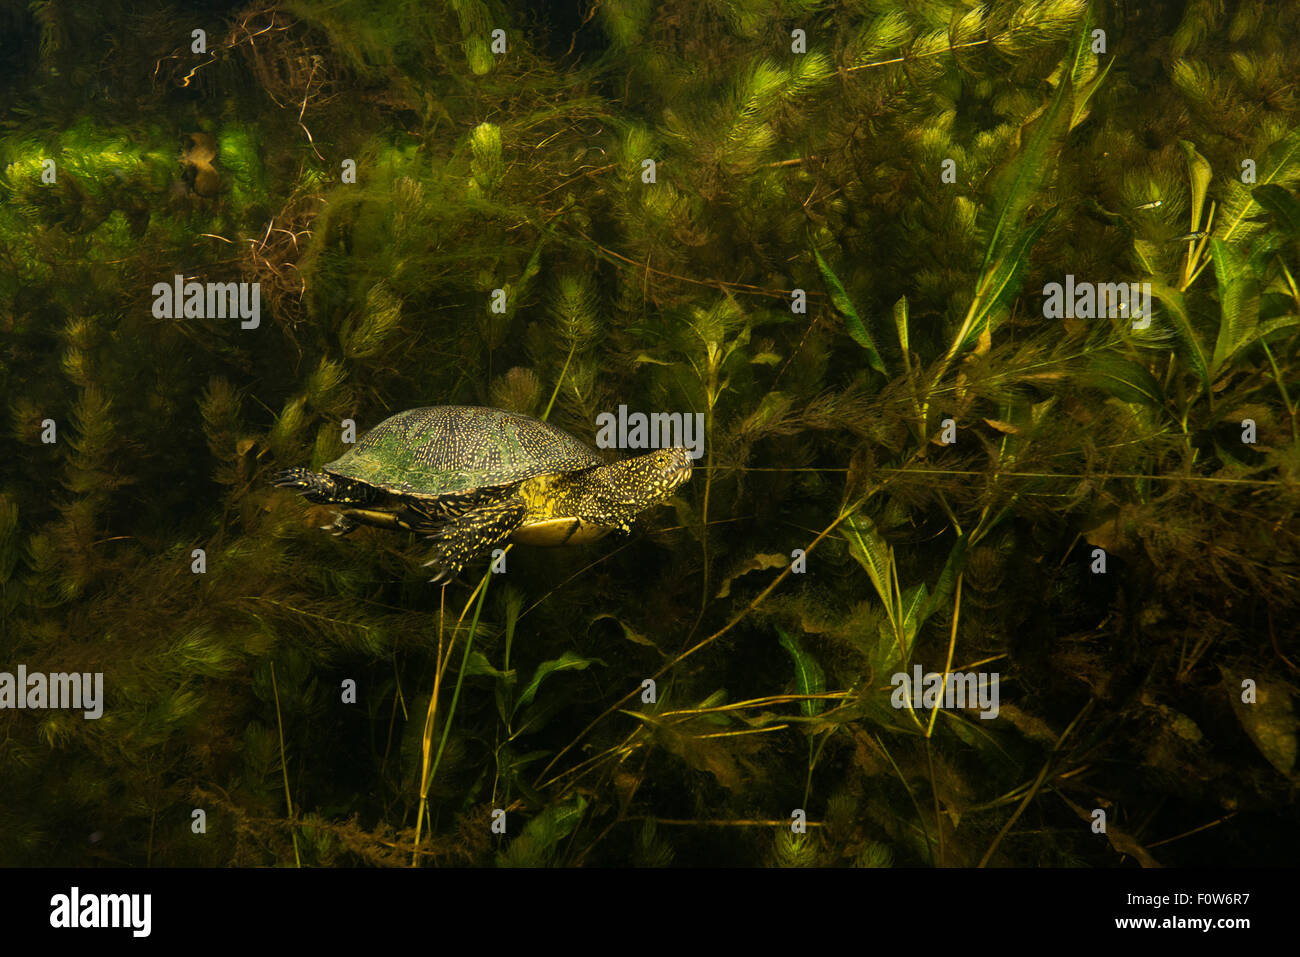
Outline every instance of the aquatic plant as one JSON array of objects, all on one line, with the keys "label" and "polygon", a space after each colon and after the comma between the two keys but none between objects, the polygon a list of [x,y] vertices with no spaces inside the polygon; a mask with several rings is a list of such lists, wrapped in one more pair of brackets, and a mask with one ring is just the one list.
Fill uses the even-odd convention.
[{"label": "aquatic plant", "polygon": [[[0,6],[0,56],[14,92],[0,114],[0,376],[9,442],[0,461],[0,671],[104,672],[106,709],[97,721],[66,710],[0,710],[0,860],[12,864],[773,865],[1229,863],[1294,855],[1283,834],[1295,783],[1300,447],[1300,108],[1279,5],[1037,3],[601,2],[576,15],[474,0],[442,5],[260,0],[226,14],[156,14],[46,0]],[[351,437],[403,408],[484,403],[544,417],[588,441],[597,415],[623,406],[703,416],[706,450],[696,479],[631,537],[597,549],[511,550],[504,579],[474,565],[458,586],[429,588],[422,539],[363,529],[343,540],[319,533],[332,514],[270,487],[277,469],[337,458]],[[154,287],[192,281],[260,283],[260,317],[158,315]],[[999,674],[997,716],[925,703],[923,674]],[[204,53],[178,44],[173,15],[207,32]]]}]

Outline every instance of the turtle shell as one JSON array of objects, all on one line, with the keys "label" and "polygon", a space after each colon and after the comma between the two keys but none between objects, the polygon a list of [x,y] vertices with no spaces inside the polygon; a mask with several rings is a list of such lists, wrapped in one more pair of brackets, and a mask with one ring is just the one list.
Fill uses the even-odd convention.
[{"label": "turtle shell", "polygon": [[394,494],[428,497],[459,495],[509,485],[537,476],[577,471],[604,464],[592,449],[557,427],[528,416],[485,407],[439,406],[413,409],[396,414],[371,429],[345,455],[323,467],[325,471],[344,478],[362,482]]}]

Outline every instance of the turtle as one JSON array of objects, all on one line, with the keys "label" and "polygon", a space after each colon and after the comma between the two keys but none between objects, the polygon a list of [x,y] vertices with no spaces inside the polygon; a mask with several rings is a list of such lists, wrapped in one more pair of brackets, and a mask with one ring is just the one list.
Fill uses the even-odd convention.
[{"label": "turtle", "polygon": [[424,564],[439,570],[433,581],[451,582],[473,557],[508,539],[521,544],[544,545],[582,544],[598,540],[614,529],[629,532],[637,515],[664,501],[692,475],[691,451],[682,447],[665,448],[607,464],[590,447],[558,427],[527,415],[492,408],[471,406],[433,406],[408,410],[388,417],[362,436],[350,450],[315,473],[303,467],[284,470],[272,478],[275,486],[296,489],[312,503],[341,506],[332,524],[321,528],[342,536],[363,525],[424,534],[436,542],[432,559]]}]

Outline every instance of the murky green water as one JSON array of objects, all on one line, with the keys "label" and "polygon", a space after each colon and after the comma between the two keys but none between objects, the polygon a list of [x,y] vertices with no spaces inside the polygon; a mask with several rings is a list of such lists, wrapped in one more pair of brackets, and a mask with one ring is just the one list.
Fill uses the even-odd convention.
[{"label": "murky green water", "polygon": [[[1095,866],[1280,863],[1294,858],[1300,436],[1300,143],[1296,32],[1286,5],[1126,4],[601,3],[588,5],[319,3],[135,6],[47,1],[0,6],[0,380],[6,426],[0,465],[0,863],[12,865]],[[388,480],[396,445],[367,482],[387,498],[307,500],[271,482],[282,469],[321,470],[392,413],[427,406],[484,406],[547,420],[606,464],[676,444],[693,450],[691,479],[658,495],[574,476],[586,464],[501,433],[442,435],[436,474]],[[445,589],[423,563],[472,526],[472,559]],[[509,540],[542,520],[571,521],[586,543],[546,549]],[[324,532],[342,507],[374,520],[341,537]]]}]

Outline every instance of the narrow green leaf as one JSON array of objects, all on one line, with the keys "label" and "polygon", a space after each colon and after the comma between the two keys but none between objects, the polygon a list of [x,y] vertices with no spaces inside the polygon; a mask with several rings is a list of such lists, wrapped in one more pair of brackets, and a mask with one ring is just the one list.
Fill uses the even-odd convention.
[{"label": "narrow green leaf", "polygon": [[527,773],[527,767],[540,759],[552,755],[553,751],[541,749],[522,753],[517,752],[508,741],[499,745],[496,754],[496,763],[499,782],[504,792],[513,795],[518,794],[533,807],[544,807],[548,800],[534,788]]},{"label": "narrow green leaf", "polygon": [[1252,192],[1252,198],[1262,207],[1272,213],[1279,228],[1290,236],[1300,235],[1300,199],[1286,189],[1276,184],[1266,184],[1256,187]]},{"label": "narrow green leaf", "polygon": [[[815,659],[803,649],[798,640],[777,627],[780,644],[790,655],[793,660],[795,669],[795,681],[797,693],[805,695],[821,694],[825,689],[824,673]],[[805,716],[812,717],[821,710],[824,702],[816,700],[804,700],[800,705]]]},{"label": "narrow green leaf", "polygon": [[909,647],[918,631],[922,620],[922,614],[927,604],[928,591],[926,586],[923,582],[905,589],[900,600],[904,633]]},{"label": "narrow green leaf", "polygon": [[1300,315],[1292,314],[1265,321],[1259,325],[1256,341],[1265,339],[1273,333],[1281,329],[1291,328],[1300,325]]},{"label": "narrow green leaf", "polygon": [[964,532],[954,544],[950,552],[933,590],[926,599],[917,617],[917,626],[918,630],[940,605],[948,601],[955,586],[957,576],[964,567],[969,532]]},{"label": "narrow green leaf", "polygon": [[1079,378],[1081,384],[1096,386],[1125,402],[1160,408],[1164,405],[1164,395],[1158,382],[1146,367],[1130,359],[1111,353],[1103,353],[1094,357]]},{"label": "narrow green leaf", "polygon": [[1216,378],[1229,357],[1254,340],[1259,317],[1260,298],[1258,284],[1248,272],[1243,254],[1217,239],[1211,239],[1209,246],[1217,280],[1221,315],[1219,331],[1211,365],[1211,377]]},{"label": "narrow green leaf", "polygon": [[586,799],[578,794],[570,803],[549,806],[525,825],[523,829],[506,850],[496,855],[499,866],[543,866],[548,863],[557,844],[571,833],[579,824],[587,806]]},{"label": "narrow green leaf", "polygon": [[995,262],[1006,261],[1005,249],[1019,245],[1021,224],[1040,187],[1054,168],[1054,158],[1069,131],[1074,114],[1073,103],[1076,94],[1074,75],[1089,38],[1086,16],[1080,26],[1071,55],[1072,66],[1058,86],[1050,103],[1028,119],[1020,131],[1019,148],[995,175],[992,192],[999,207],[998,219],[992,231],[981,269],[981,279],[976,288],[983,288]]},{"label": "narrow green leaf", "polygon": [[919,427],[917,423],[922,419],[921,406],[918,397],[917,375],[919,368],[914,370],[910,349],[909,307],[907,299],[905,295],[896,301],[892,309],[900,347],[903,366],[909,388],[909,397],[914,418],[909,424],[909,428],[917,431],[917,438],[920,439]]},{"label": "narrow green leaf", "polygon": [[1171,323],[1176,339],[1180,356],[1191,366],[1208,390],[1210,383],[1209,369],[1204,350],[1193,328],[1187,311],[1182,292],[1174,288],[1153,281],[1152,286],[1153,295],[1160,300],[1171,318]]},{"label": "narrow green leaf", "polygon": [[554,672],[568,670],[584,670],[592,664],[605,664],[600,659],[581,657],[567,650],[559,658],[546,661],[539,664],[535,672],[521,693],[515,705],[513,713],[517,714],[521,708],[526,707],[533,699],[544,679]]},{"label": "narrow green leaf", "polygon": [[493,666],[481,651],[471,651],[465,665],[465,676],[487,675],[499,679],[513,679],[516,673],[513,669],[506,671],[500,670]]},{"label": "narrow green leaf", "polygon": [[904,295],[895,304],[893,308],[893,314],[905,365],[910,367],[909,315],[907,299]]},{"label": "narrow green leaf", "polygon": [[1212,175],[1211,166],[1190,141],[1180,140],[1179,144],[1183,149],[1188,167],[1191,192],[1191,209],[1190,230],[1195,231],[1200,229],[1204,202]]},{"label": "narrow green leaf", "polygon": [[882,602],[892,619],[895,613],[891,570],[891,555],[869,518],[856,513],[845,520],[845,537],[852,555],[867,572]]},{"label": "narrow green leaf", "polygon": [[1274,333],[1282,329],[1289,329],[1300,325],[1300,315],[1288,315],[1260,323],[1253,334],[1242,342],[1233,350],[1225,355],[1222,368],[1226,368],[1231,365],[1239,353],[1255,344],[1265,340]]},{"label": "narrow green leaf", "polygon": [[1225,689],[1231,706],[1243,728],[1268,762],[1284,777],[1294,777],[1297,754],[1297,733],[1298,723],[1291,704],[1292,686],[1267,674],[1251,676],[1255,683],[1255,701],[1243,702],[1242,697],[1246,676],[1221,666]]},{"label": "narrow green leaf", "polygon": [[541,262],[541,254],[547,238],[543,234],[539,239],[525,267],[516,284],[512,300],[521,301],[533,279],[540,270]]},{"label": "narrow green leaf", "polygon": [[1156,275],[1159,271],[1158,265],[1161,255],[1161,245],[1153,241],[1135,238],[1133,244],[1133,250],[1143,272],[1147,275]]},{"label": "narrow green leaf", "polygon": [[1115,62],[1115,58],[1112,58],[1101,71],[1085,82],[1080,82],[1079,73],[1075,73],[1075,84],[1078,90],[1073,103],[1072,117],[1070,127],[1072,129],[1088,117],[1087,103],[1100,87]]},{"label": "narrow green leaf", "polygon": [[973,315],[964,327],[965,331],[961,338],[950,350],[950,354],[955,354],[980,336],[997,308],[1018,293],[1030,250],[1055,214],[1057,207],[1051,207],[1029,228],[1017,235],[1014,242],[994,263],[992,269],[982,276],[977,289]]},{"label": "narrow green leaf", "polygon": [[1269,148],[1263,162],[1259,165],[1258,176],[1259,185],[1250,193],[1235,179],[1229,179],[1224,190],[1228,193],[1221,218],[1226,225],[1220,237],[1226,242],[1230,240],[1258,204],[1254,195],[1263,186],[1274,184],[1294,185],[1300,173],[1300,129],[1293,129]]},{"label": "narrow green leaf", "polygon": [[779,553],[756,553],[727,573],[721,584],[716,597],[723,598],[729,596],[732,584],[739,578],[753,571],[759,571],[784,567],[790,563],[789,556]]},{"label": "narrow green leaf", "polygon": [[883,374],[887,374],[885,365],[876,345],[860,318],[841,282],[815,247],[813,253],[825,280],[831,291],[831,299],[836,308],[844,317],[848,334],[863,348],[867,351],[868,361],[872,368]]},{"label": "narrow green leaf", "polygon": [[659,649],[651,639],[640,633],[614,614],[608,613],[601,613],[594,616],[588,624],[594,624],[598,621],[605,620],[610,620],[616,623],[621,629],[625,638],[631,642],[651,647],[658,651]]}]

